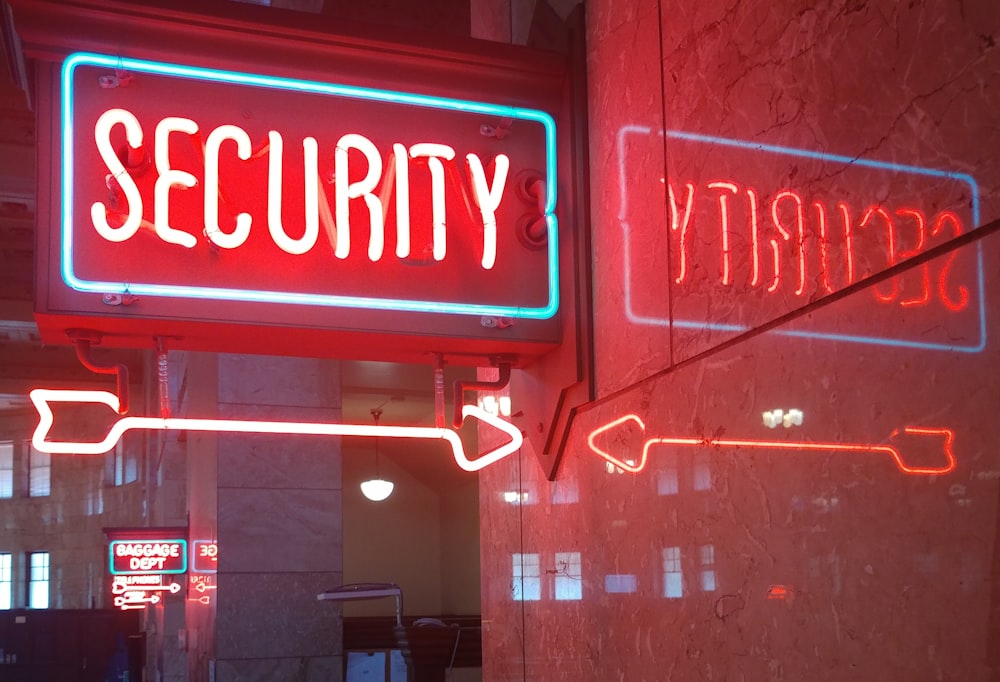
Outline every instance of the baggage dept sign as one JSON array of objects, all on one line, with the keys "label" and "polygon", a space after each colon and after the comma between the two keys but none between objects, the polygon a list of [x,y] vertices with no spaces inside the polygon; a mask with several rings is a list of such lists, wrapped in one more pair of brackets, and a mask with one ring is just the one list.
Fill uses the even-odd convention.
[{"label": "baggage dept sign", "polygon": [[187,541],[183,539],[151,539],[147,540],[116,540],[111,542],[109,547],[110,563],[110,571],[112,575],[146,575],[179,574],[187,572]]},{"label": "baggage dept sign", "polygon": [[300,317],[332,310],[357,316],[357,310],[453,315],[518,320],[550,320],[559,308],[558,237],[556,217],[555,121],[544,111],[472,101],[91,54],[73,54],[61,66],[59,118],[61,131],[58,255],[48,257],[69,290],[102,296],[105,306],[164,299],[200,302],[211,320],[232,305],[265,304],[297,308]]}]

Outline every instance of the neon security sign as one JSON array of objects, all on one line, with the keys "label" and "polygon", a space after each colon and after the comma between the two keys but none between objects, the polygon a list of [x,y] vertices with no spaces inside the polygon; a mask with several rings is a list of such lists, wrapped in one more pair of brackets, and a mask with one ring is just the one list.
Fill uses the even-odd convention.
[{"label": "neon security sign", "polygon": [[[75,291],[112,294],[543,319],[551,318],[558,310],[555,121],[542,111],[471,101],[89,54],[76,54],[64,61],[61,78],[62,176],[60,267],[63,281]],[[545,238],[532,246],[517,238],[515,226],[530,207]],[[508,140],[489,138],[480,129],[486,121],[509,121],[513,133]],[[540,179],[529,198],[515,186],[530,170]]]}]

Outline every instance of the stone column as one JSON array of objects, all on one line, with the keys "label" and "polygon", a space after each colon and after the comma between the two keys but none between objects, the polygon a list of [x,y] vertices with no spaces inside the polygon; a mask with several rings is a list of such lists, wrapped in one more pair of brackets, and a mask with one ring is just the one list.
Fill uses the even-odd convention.
[{"label": "stone column", "polygon": [[[316,595],[342,583],[342,527],[341,448],[338,439],[316,436],[218,435],[218,530],[219,552],[216,628],[216,679],[220,682],[269,680],[338,681],[342,679],[342,620],[340,607],[316,600]],[[339,364],[325,360],[234,355],[218,355],[218,407],[220,418],[301,421],[339,421],[341,411]]]}]

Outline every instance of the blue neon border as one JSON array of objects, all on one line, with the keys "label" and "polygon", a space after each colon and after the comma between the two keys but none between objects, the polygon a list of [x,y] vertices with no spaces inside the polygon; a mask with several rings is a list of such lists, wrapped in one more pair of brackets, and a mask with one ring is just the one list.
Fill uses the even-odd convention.
[{"label": "blue neon border", "polygon": [[[447,98],[220,70],[87,53],[73,53],[63,63],[61,75],[62,176],[61,225],[61,275],[67,286],[80,292],[128,294],[193,299],[237,301],[393,311],[510,317],[528,319],[550,319],[559,309],[558,223],[555,213],[557,184],[555,122],[549,114],[538,110]],[[547,227],[548,298],[546,306],[532,308],[481,304],[347,296],[239,289],[82,280],[75,275],[73,267],[73,78],[74,71],[81,66],[95,66],[188,79],[267,88],[496,116],[540,123],[545,130],[546,162],[545,218]]]},{"label": "blue neon border", "polygon": [[[164,538],[152,540],[118,540],[112,541],[109,545],[109,570],[112,575],[173,575],[186,573],[188,565],[188,544],[186,539],[174,538],[176,539]],[[151,543],[156,542],[181,543],[183,550],[183,568],[180,570],[158,571],[115,571],[114,566],[115,557],[114,548],[118,544]]]},{"label": "blue neon border", "polygon": [[[981,219],[979,187],[974,178],[968,174],[820,152],[673,130],[664,133],[670,138],[764,152],[835,162],[899,172],[951,179],[968,184],[971,192],[973,229],[978,227]],[[948,344],[824,332],[773,329],[769,333],[793,337],[818,339],[893,347],[976,353],[983,351],[987,343],[984,266],[981,244],[977,244],[977,282],[979,289],[979,343],[973,346]],[[627,240],[629,236],[629,225],[624,219],[627,205],[624,180],[623,145],[626,133],[651,135],[653,129],[643,126],[624,126],[618,133],[620,181],[623,192],[619,218]],[[734,332],[747,332],[751,327],[733,324],[674,320],[672,325],[677,328]],[[653,326],[672,326],[669,319],[636,315],[632,308],[630,283],[625,282],[626,312],[631,322]],[[630,259],[628,243],[626,242],[625,258]]]}]

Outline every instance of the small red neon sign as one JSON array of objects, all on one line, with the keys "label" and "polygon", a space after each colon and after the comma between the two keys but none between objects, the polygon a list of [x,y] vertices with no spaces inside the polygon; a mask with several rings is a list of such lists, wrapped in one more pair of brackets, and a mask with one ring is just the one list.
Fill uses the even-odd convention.
[{"label": "small red neon sign", "polygon": [[896,437],[901,434],[913,435],[923,438],[940,438],[944,463],[938,466],[919,466],[908,464],[899,449],[892,445],[748,439],[673,437],[655,437],[644,440],[640,458],[626,458],[613,455],[596,442],[601,435],[618,427],[631,423],[645,433],[645,425],[641,418],[634,414],[627,414],[593,430],[588,436],[588,444],[593,452],[622,470],[637,473],[645,469],[651,448],[658,445],[693,446],[700,448],[724,448],[803,452],[837,452],[867,454],[884,454],[890,456],[897,467],[904,473],[914,475],[937,475],[946,474],[954,470],[956,462],[952,449],[954,433],[951,429],[908,426],[893,432],[890,437]]},{"label": "small red neon sign", "polygon": [[260,433],[337,436],[377,436],[395,438],[441,439],[447,441],[458,466],[467,471],[477,471],[517,451],[523,443],[523,435],[517,427],[475,405],[463,405],[461,411],[463,418],[473,417],[498,429],[510,438],[507,442],[472,459],[468,457],[459,434],[455,430],[433,427],[374,425],[368,424],[358,425],[330,423],[211,419],[146,417],[127,416],[114,422],[103,440],[96,442],[58,441],[46,439],[54,420],[51,403],[102,404],[117,412],[119,405],[119,398],[110,392],[63,389],[35,389],[30,392],[30,398],[39,414],[39,422],[33,434],[32,443],[37,451],[55,454],[102,454],[111,450],[127,430],[184,430],[241,433]]},{"label": "small red neon sign", "polygon": [[218,562],[218,544],[213,541],[196,540],[192,542],[192,571],[198,573],[213,573],[217,572]]}]

